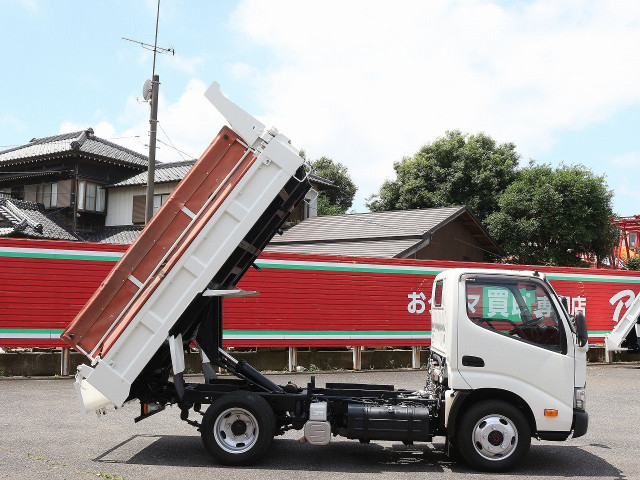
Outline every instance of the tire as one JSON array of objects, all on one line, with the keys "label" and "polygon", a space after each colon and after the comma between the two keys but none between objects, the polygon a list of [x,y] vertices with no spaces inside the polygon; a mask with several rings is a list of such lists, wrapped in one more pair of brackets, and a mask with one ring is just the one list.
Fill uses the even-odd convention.
[{"label": "tire", "polygon": [[201,428],[201,437],[206,450],[220,463],[226,465],[240,465],[253,463],[261,458],[267,451],[272,442],[274,436],[276,423],[274,413],[266,401],[259,395],[246,392],[232,392],[221,397],[208,408],[203,418]]},{"label": "tire", "polygon": [[516,406],[503,401],[489,400],[471,406],[463,415],[457,429],[457,441],[460,454],[469,465],[479,470],[492,471],[504,471],[512,468],[525,457],[529,450],[531,441],[531,429],[525,416]]}]

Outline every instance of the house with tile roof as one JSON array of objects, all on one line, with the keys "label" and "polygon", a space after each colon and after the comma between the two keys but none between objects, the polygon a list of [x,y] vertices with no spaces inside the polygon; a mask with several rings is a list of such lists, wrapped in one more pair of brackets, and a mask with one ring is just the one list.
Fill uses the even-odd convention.
[{"label": "house with tile roof", "polygon": [[[147,171],[143,171],[133,176],[106,186],[109,199],[104,232],[92,238],[93,241],[116,243],[127,243],[136,237],[144,224],[145,218]],[[174,189],[195,163],[195,160],[157,164],[154,173],[154,213],[166,200]],[[308,201],[299,205],[289,218],[291,224],[301,221],[308,217],[317,215],[317,195],[310,192]],[[309,178],[312,185],[317,191],[334,188],[333,183],[329,180],[310,174]]]},{"label": "house with tile roof", "polygon": [[309,218],[288,229],[280,236],[274,237],[264,250],[274,252],[369,257],[472,261],[481,261],[502,256],[503,252],[472,212],[465,206],[322,216]]},{"label": "house with tile roof", "polygon": [[0,237],[20,237],[74,241],[80,239],[77,235],[66,226],[45,211],[43,204],[7,198],[0,198]]},{"label": "house with tile roof", "polygon": [[[34,139],[25,144],[0,151],[0,197],[9,199],[12,206],[38,204],[43,207],[23,208],[24,216],[43,215],[63,226],[79,238],[100,232],[104,228],[107,211],[107,195],[105,186],[133,176],[147,168],[148,157],[96,136],[91,128],[82,131]],[[0,221],[13,224],[14,220],[6,207],[0,214]],[[28,228],[22,231],[25,235],[30,232],[37,237],[37,231]],[[64,233],[60,239],[68,239]]]},{"label": "house with tile roof", "polygon": [[[0,151],[0,198],[8,199],[7,208],[0,207],[0,236],[20,236],[66,240],[74,239],[110,243],[131,244],[144,227],[148,157],[96,136],[92,128],[83,131],[32,139],[29,143]],[[189,171],[196,160],[156,164],[154,179],[154,212],[163,204],[177,185]],[[289,219],[292,224],[317,214],[317,196],[312,192],[307,200],[297,207]],[[309,175],[312,186],[318,191],[336,188],[331,181],[314,175]],[[30,224],[43,226],[44,235]]]}]

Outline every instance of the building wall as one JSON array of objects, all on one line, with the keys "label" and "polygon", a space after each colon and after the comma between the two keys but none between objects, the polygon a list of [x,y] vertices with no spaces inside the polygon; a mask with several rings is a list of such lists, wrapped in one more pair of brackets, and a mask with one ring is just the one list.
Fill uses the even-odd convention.
[{"label": "building wall", "polygon": [[[109,188],[107,198],[107,213],[105,226],[114,226],[133,225],[132,219],[133,211],[133,197],[137,195],[146,195],[146,186],[131,186],[127,187]],[[154,194],[167,194],[172,192],[176,187],[178,182],[169,182],[155,185]]]},{"label": "building wall", "polygon": [[[242,290],[262,292],[257,296],[224,299],[225,346],[324,346],[425,345],[429,343],[431,322],[428,302],[436,273],[449,268],[523,269],[523,265],[478,264],[479,263],[264,253],[255,262],[261,270],[249,269],[238,285]],[[113,245],[4,238],[0,240],[0,340],[0,346],[64,346],[59,336],[105,278],[126,249],[126,245]],[[571,312],[584,311],[592,342],[602,341],[603,335],[614,327],[640,290],[639,272],[534,266],[546,274],[557,292],[568,297]]]},{"label": "building wall", "polygon": [[410,258],[423,259],[465,261],[482,262],[484,259],[484,252],[481,248],[479,243],[468,228],[463,225],[460,219],[456,219],[440,229],[432,236],[430,244],[417,252]]},{"label": "building wall", "polygon": [[[132,219],[133,211],[133,197],[139,195],[146,195],[146,186],[131,186],[127,187],[109,188],[107,196],[107,212],[105,226],[114,226],[133,225]],[[297,222],[309,217],[317,216],[317,195],[311,191],[305,198],[306,201],[297,206],[289,219]],[[172,192],[178,184],[178,182],[172,182],[154,185],[155,194],[167,194]]]}]

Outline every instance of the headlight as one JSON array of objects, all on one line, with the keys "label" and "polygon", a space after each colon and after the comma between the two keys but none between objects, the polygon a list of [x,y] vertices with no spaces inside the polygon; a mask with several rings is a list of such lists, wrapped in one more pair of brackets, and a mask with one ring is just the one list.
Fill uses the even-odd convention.
[{"label": "headlight", "polygon": [[574,408],[581,410],[585,410],[586,408],[586,389],[584,388],[575,388],[574,391]]}]

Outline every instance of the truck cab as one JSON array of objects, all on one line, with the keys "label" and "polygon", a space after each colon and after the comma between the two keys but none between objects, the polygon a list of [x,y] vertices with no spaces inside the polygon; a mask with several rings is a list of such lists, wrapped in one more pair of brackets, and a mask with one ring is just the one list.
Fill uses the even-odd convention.
[{"label": "truck cab", "polygon": [[587,432],[588,417],[585,410],[586,354],[588,347],[585,336],[576,330],[575,323],[584,323],[584,317],[573,319],[543,274],[538,272],[471,269],[452,269],[438,274],[433,285],[431,310],[432,326],[431,361],[431,379],[443,392],[445,407],[443,422],[449,449],[456,447],[468,463],[482,469],[501,469],[515,463],[527,453],[531,437],[547,440],[566,440],[572,432],[575,438]]}]

